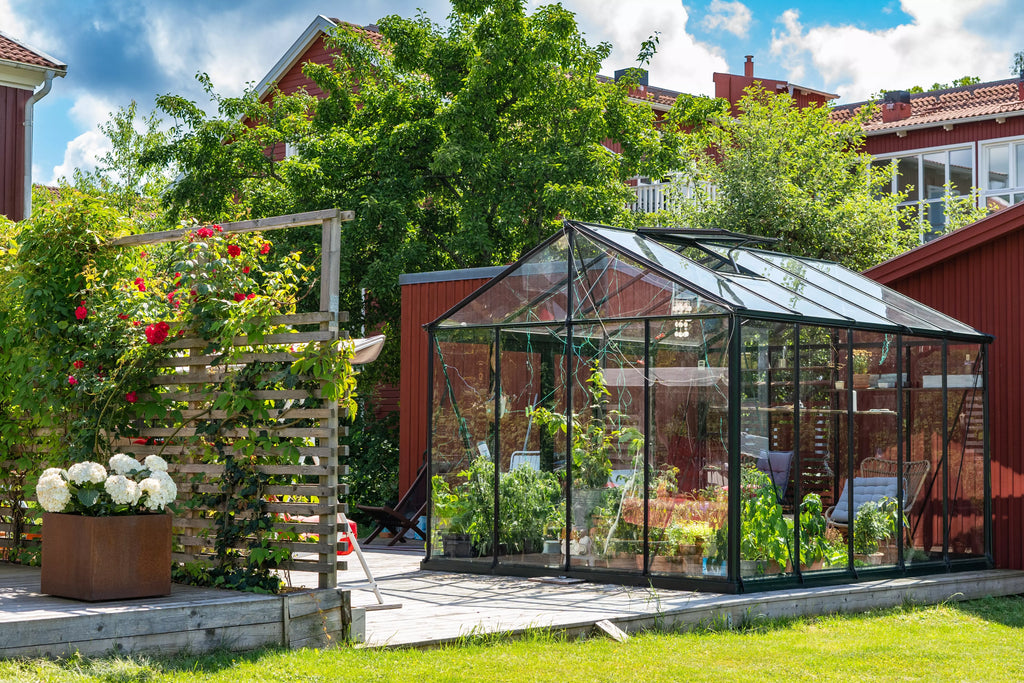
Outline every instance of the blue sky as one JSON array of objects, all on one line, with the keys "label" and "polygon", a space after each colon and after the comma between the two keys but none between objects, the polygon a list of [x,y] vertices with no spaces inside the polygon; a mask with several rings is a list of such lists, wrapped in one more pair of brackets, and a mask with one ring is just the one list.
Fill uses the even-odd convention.
[{"label": "blue sky", "polygon": [[[589,42],[609,41],[615,48],[602,70],[607,74],[632,64],[642,40],[659,30],[660,47],[651,67],[650,84],[686,92],[712,94],[712,72],[742,73],[745,54],[755,55],[755,74],[839,94],[841,102],[860,101],[879,91],[948,81],[968,74],[987,80],[1007,78],[1012,55],[1024,46],[1024,19],[1013,0],[883,0],[832,2],[804,0],[630,0],[567,0],[562,4],[574,12]],[[220,93],[239,94],[246,82],[259,81],[319,13],[364,25],[388,14],[414,15],[419,7],[439,23],[450,11],[447,0],[373,0],[320,2],[299,0],[0,0],[0,30],[69,64],[68,73],[36,107],[33,178],[51,184],[77,167],[91,169],[105,142],[97,127],[115,110],[137,100],[141,112],[149,112],[158,93],[182,93],[206,105],[193,75],[208,72]],[[525,0],[531,8],[546,3]]]}]

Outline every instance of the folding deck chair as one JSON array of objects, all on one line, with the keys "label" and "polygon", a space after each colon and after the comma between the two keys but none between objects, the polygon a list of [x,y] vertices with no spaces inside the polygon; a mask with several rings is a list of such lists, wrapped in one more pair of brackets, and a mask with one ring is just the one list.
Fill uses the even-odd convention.
[{"label": "folding deck chair", "polygon": [[362,544],[368,546],[382,531],[389,530],[395,534],[388,546],[406,542],[406,532],[411,531],[425,541],[425,534],[418,526],[419,517],[425,513],[427,504],[427,486],[429,468],[423,465],[412,485],[398,503],[393,506],[380,506],[356,505],[358,509],[374,519],[376,526]]}]

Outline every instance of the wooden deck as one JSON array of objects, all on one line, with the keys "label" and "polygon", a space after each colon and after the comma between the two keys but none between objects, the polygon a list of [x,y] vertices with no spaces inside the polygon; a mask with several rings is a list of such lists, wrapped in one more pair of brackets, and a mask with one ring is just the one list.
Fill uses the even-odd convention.
[{"label": "wooden deck", "polygon": [[40,594],[40,569],[0,563],[0,656],[67,656],[77,651],[84,655],[99,655],[111,652],[178,653],[185,650],[198,653],[220,648],[242,650],[271,645],[323,647],[341,641],[351,616],[348,605],[349,591],[338,589],[310,590],[274,596],[174,585],[169,597],[88,603]]},{"label": "wooden deck", "polygon": [[[353,635],[372,647],[402,646],[427,647],[456,641],[468,635],[499,632],[513,633],[546,627],[577,635],[594,633],[596,621],[609,620],[627,633],[649,628],[684,628],[698,624],[724,623],[737,625],[753,619],[861,611],[899,605],[907,601],[924,604],[1024,593],[1024,572],[1004,570],[953,573],[927,577],[891,579],[844,585],[795,589],[743,595],[727,595],[585,583],[570,585],[552,585],[520,578],[423,571],[418,568],[422,552],[364,549],[388,605],[402,605],[396,609],[377,610],[372,592],[352,589]],[[350,559],[348,572],[339,573],[339,587],[351,587],[365,580],[357,561]],[[292,582],[315,581],[315,575],[295,575]]]}]

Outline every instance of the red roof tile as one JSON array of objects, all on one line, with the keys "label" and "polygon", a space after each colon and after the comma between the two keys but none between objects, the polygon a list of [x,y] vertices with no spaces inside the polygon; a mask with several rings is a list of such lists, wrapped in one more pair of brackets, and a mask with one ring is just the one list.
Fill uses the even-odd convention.
[{"label": "red roof tile", "polygon": [[[912,112],[910,117],[883,124],[881,110],[877,105],[872,117],[863,127],[866,132],[886,131],[925,124],[936,124],[978,117],[994,117],[1004,114],[1024,112],[1024,102],[1019,99],[1017,78],[991,82],[943,90],[911,94],[910,99]],[[843,123],[853,118],[867,103],[862,102],[840,106],[833,107],[832,119]]]},{"label": "red roof tile", "polygon": [[34,50],[7,35],[0,33],[0,59],[50,69],[50,68],[62,71],[66,70],[66,65],[57,61],[45,54]]}]

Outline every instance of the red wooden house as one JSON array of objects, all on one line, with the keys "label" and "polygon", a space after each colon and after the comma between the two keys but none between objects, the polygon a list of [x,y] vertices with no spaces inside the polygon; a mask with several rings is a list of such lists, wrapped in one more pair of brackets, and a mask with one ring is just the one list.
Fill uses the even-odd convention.
[{"label": "red wooden house", "polygon": [[988,433],[990,440],[993,513],[994,558],[998,567],[1024,569],[1024,537],[1020,532],[1020,521],[1024,516],[1024,407],[1022,383],[1024,376],[1024,307],[1021,294],[1024,288],[1024,204],[1017,204],[964,228],[942,236],[869,270],[865,274],[881,283],[994,336],[995,340],[990,346]]},{"label": "red wooden house", "polygon": [[54,58],[0,31],[0,213],[13,220],[22,220],[31,214],[33,115],[33,105],[50,91],[53,78],[66,76],[67,66]]}]

